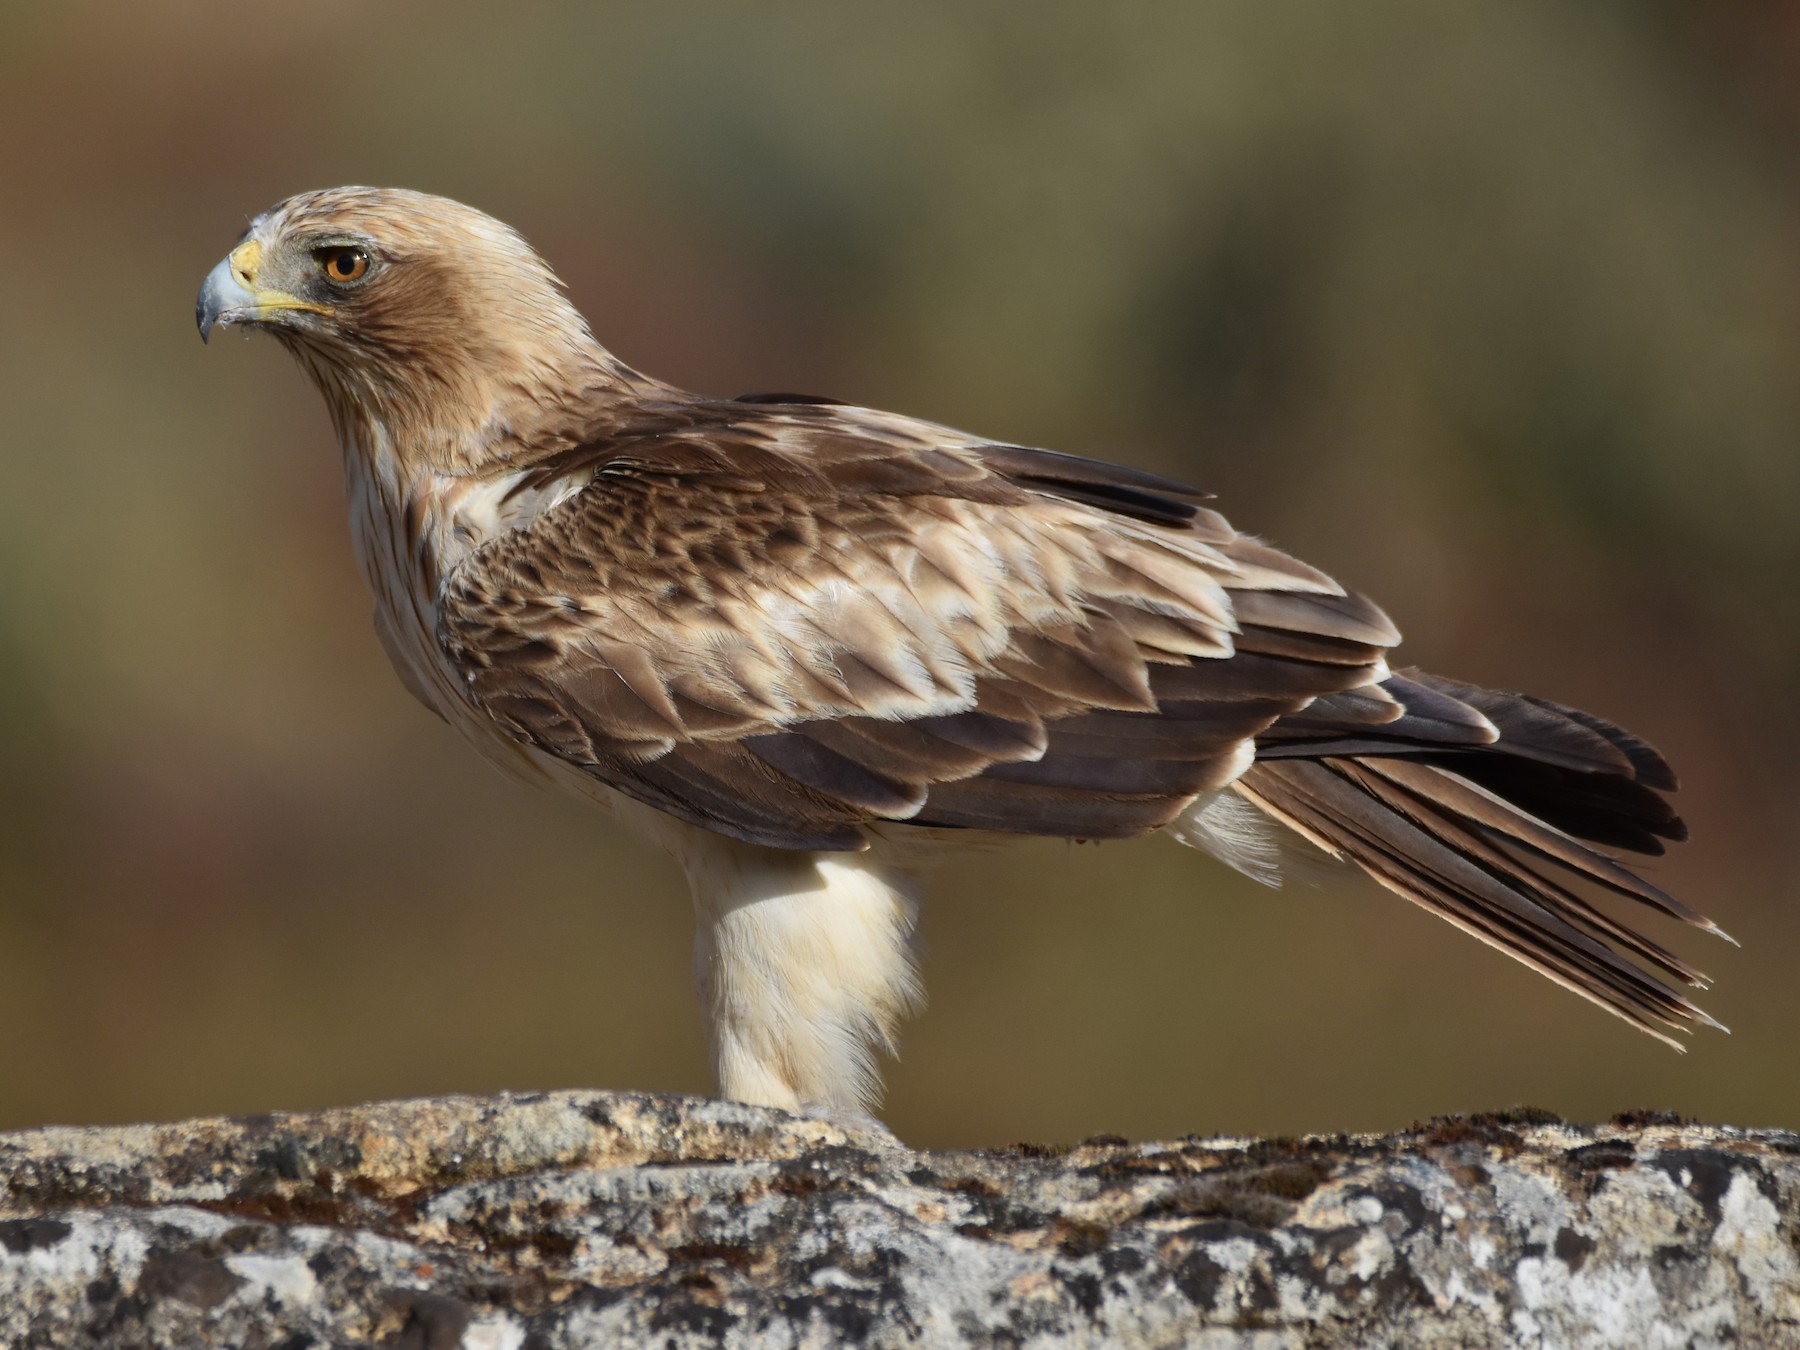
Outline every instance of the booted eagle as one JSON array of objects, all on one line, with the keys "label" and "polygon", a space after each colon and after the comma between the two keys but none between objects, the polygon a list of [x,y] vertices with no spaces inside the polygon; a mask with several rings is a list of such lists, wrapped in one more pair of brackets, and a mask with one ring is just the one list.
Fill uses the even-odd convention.
[{"label": "booted eagle", "polygon": [[466,205],[409,191],[349,187],[297,195],[260,215],[199,291],[199,330],[240,324],[275,336],[326,398],[347,473],[353,539],[382,642],[406,688],[502,767],[583,795],[664,847],[685,869],[699,920],[696,969],[721,1094],[754,1103],[854,1116],[876,1100],[875,1049],[893,1050],[899,1021],[922,997],[909,949],[921,870],[959,842],[1013,835],[1115,840],[1164,831],[1264,880],[1277,865],[1271,837],[1290,831],[1657,1038],[1712,1020],[1662,979],[1704,988],[1696,969],[1593,902],[1608,891],[1716,933],[1710,921],[1616,861],[1610,849],[1656,854],[1686,831],[1665,798],[1676,778],[1653,747],[1604,719],[1533,696],[1493,691],[1386,662],[1400,634],[1376,605],[1225,522],[1194,488],[1145,471],[988,439],[891,413],[802,396],[700,397],[636,372],[598,345],[548,265],[511,229]]}]

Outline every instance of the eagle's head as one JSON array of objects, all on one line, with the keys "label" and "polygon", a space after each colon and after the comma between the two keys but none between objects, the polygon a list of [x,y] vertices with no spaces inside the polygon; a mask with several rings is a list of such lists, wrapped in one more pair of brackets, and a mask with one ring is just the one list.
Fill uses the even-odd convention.
[{"label": "eagle's head", "polygon": [[195,313],[203,341],[215,327],[240,326],[273,334],[293,353],[323,391],[341,427],[376,422],[432,440],[452,421],[464,430],[548,389],[580,387],[613,363],[594,341],[552,270],[513,229],[475,209],[442,197],[399,189],[340,187],[292,196],[256,217],[232,251],[209,273],[199,292]]}]

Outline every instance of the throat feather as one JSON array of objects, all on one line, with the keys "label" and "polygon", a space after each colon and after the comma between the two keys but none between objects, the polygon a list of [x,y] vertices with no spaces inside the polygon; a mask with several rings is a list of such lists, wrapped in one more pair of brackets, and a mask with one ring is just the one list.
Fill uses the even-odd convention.
[{"label": "throat feather", "polygon": [[347,491],[353,549],[373,603],[375,626],[387,654],[406,687],[426,705],[449,719],[463,696],[458,681],[435,637],[437,602],[448,561],[444,545],[443,506],[426,481],[410,480],[399,472],[395,458],[378,429],[369,429],[369,434],[348,438],[344,447]]}]

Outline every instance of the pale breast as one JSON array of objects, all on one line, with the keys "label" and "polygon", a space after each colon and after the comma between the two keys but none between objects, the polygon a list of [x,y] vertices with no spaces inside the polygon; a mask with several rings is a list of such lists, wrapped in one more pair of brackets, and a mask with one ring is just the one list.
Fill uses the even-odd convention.
[{"label": "pale breast", "polygon": [[497,535],[523,526],[582,487],[586,481],[559,481],[525,493],[516,492],[518,474],[487,478],[432,474],[404,479],[394,471],[392,458],[377,441],[369,446],[346,446],[345,462],[352,542],[359,567],[372,596],[375,633],[401,681],[415,698],[458,730],[490,760],[510,775],[541,783],[547,774],[542,755],[509,738],[469,697],[464,682],[437,640],[438,603],[444,579],[467,555]]}]

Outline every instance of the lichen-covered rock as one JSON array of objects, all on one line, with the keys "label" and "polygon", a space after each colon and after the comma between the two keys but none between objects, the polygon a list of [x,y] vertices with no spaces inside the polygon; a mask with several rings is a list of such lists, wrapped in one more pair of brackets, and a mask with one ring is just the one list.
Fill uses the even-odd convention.
[{"label": "lichen-covered rock", "polygon": [[402,1102],[334,1112],[108,1129],[53,1128],[0,1136],[0,1346],[131,1346],[312,1350],[368,1344],[431,1350],[523,1350],[614,1345],[1505,1346],[1800,1345],[1800,1137],[1639,1118],[1583,1130],[1531,1113],[1441,1121],[1392,1138],[1210,1139],[930,1154],[786,1114],[705,1100],[596,1092]]}]

